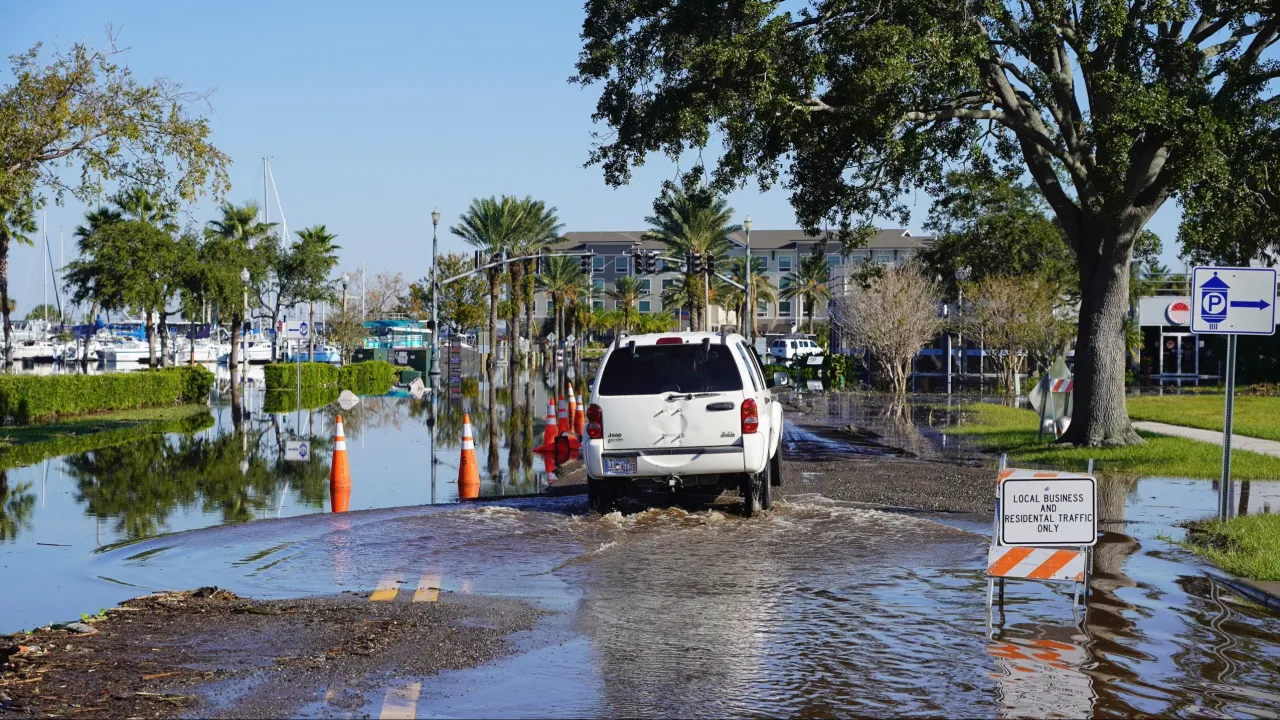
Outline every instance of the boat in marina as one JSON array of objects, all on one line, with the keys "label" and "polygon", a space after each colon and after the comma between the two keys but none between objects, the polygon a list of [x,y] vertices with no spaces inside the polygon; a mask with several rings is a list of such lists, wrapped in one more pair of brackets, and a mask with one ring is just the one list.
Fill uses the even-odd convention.
[{"label": "boat in marina", "polygon": [[308,350],[304,347],[300,352],[300,358],[295,358],[291,353],[287,360],[290,362],[297,360],[304,362],[308,362],[312,361],[322,363],[331,363],[335,364],[341,362],[341,352],[336,346],[329,344],[317,345],[314,349],[314,361],[310,356]]},{"label": "boat in marina", "polygon": [[50,340],[27,340],[13,344],[12,358],[15,362],[22,361],[51,362],[62,356],[63,346]]},{"label": "boat in marina", "polygon": [[149,344],[133,338],[119,338],[114,342],[104,342],[98,353],[99,362],[108,365],[118,365],[128,363],[149,362],[151,353]]},{"label": "boat in marina", "polygon": [[[241,358],[245,361],[252,364],[263,364],[271,362],[271,347],[269,342],[258,342],[250,341],[246,347],[242,342],[240,348]],[[224,345],[224,352],[217,357],[217,363],[225,364],[230,362],[230,345]]]}]

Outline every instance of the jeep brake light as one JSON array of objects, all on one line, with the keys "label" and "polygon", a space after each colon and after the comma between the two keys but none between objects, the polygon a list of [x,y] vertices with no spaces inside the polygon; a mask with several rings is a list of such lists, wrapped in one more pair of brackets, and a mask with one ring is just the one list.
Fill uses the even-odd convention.
[{"label": "jeep brake light", "polygon": [[658,339],[655,344],[658,345],[665,345],[684,344],[683,338],[679,337],[664,337]]},{"label": "jeep brake light", "polygon": [[586,423],[584,429],[585,433],[589,439],[601,439],[603,436],[602,413],[600,406],[593,404],[588,407],[586,414]]},{"label": "jeep brake light", "polygon": [[741,406],[741,430],[743,434],[755,434],[759,426],[758,409],[757,404],[755,399],[749,398],[744,400]]}]

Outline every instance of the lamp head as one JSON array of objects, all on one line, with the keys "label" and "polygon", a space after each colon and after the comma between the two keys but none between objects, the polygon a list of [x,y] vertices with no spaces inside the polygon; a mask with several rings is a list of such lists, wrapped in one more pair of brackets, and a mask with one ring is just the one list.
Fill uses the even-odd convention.
[{"label": "lamp head", "polygon": [[970,277],[971,271],[969,267],[963,267],[959,268],[955,271],[955,277],[957,280],[962,282],[966,280]]},{"label": "lamp head", "polygon": [[431,215],[433,226],[438,226],[440,218],[440,213],[437,207],[432,211]]},{"label": "lamp head", "polygon": [[240,275],[242,282],[246,284],[250,282],[251,277],[249,272],[246,268],[242,268]]},{"label": "lamp head", "polygon": [[743,225],[745,232],[750,233],[752,228],[752,221],[749,215],[744,220]]}]

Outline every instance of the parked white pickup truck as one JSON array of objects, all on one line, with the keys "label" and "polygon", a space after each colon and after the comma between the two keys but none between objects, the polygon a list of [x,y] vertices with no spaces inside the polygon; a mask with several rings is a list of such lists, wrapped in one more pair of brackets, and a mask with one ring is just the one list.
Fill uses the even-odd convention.
[{"label": "parked white pickup truck", "polygon": [[625,495],[650,490],[713,492],[734,488],[743,495],[745,515],[771,507],[772,486],[781,485],[780,448],[783,418],[781,403],[773,397],[772,387],[789,383],[785,372],[766,379],[757,357],[741,335],[692,332],[625,336],[614,342],[600,365],[587,413],[583,453],[588,479],[588,500],[592,509],[602,513],[613,511]]}]

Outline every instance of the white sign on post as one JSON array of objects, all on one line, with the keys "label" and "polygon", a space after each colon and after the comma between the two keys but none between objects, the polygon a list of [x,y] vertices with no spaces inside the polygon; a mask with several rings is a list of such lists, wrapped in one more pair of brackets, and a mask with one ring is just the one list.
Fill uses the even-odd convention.
[{"label": "white sign on post", "polygon": [[290,340],[304,340],[308,339],[310,332],[310,327],[307,321],[303,320],[283,320],[284,338]]},{"label": "white sign on post", "polygon": [[999,544],[1032,547],[1057,546],[1093,546],[1097,538],[1096,481],[1089,475],[1064,473],[1033,473],[1021,471],[1001,481],[1000,487]]},{"label": "white sign on post", "polygon": [[1191,330],[1198,334],[1274,335],[1276,325],[1275,316],[1277,273],[1275,269],[1239,267],[1196,267],[1193,271]]},{"label": "white sign on post", "polygon": [[288,461],[307,461],[309,453],[309,443],[305,440],[287,440],[285,450],[285,459]]}]

